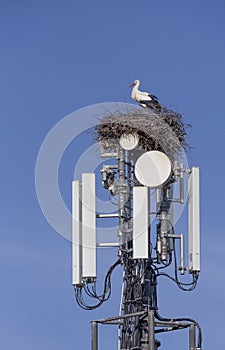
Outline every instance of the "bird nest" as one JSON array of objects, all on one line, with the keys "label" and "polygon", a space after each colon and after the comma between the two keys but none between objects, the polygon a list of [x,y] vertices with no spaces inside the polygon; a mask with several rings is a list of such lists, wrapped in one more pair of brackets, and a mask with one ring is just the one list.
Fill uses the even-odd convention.
[{"label": "bird nest", "polygon": [[151,109],[145,109],[133,106],[135,107],[128,107],[125,111],[115,107],[115,110],[111,111],[106,111],[105,115],[95,127],[94,132],[97,136],[97,139],[106,150],[114,150],[118,144],[118,141],[122,135],[129,137],[129,135],[138,135],[138,146],[144,151],[156,150],[164,152],[172,160],[176,158],[183,147],[185,150],[189,147],[186,141],[186,130],[189,125],[183,123],[181,114],[163,107],[159,113]]}]

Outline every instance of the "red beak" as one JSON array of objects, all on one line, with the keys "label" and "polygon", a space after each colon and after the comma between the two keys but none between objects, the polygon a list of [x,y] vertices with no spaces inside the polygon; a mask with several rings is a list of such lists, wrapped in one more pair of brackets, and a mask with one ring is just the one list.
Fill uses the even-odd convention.
[{"label": "red beak", "polygon": [[129,85],[128,88],[132,88],[131,87],[136,85],[137,84],[133,83]]}]

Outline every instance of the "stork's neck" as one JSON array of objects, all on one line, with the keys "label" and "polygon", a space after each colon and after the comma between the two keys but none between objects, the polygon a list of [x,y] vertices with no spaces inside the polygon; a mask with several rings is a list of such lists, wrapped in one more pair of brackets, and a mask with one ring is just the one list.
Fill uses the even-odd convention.
[{"label": "stork's neck", "polygon": [[140,83],[138,84],[137,84],[133,87],[131,97],[133,98],[131,99],[135,99],[136,94],[137,94]]}]

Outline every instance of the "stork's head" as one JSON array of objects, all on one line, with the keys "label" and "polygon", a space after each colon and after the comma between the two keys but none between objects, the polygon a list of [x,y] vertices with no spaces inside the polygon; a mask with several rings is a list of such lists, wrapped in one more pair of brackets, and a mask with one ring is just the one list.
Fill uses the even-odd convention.
[{"label": "stork's head", "polygon": [[132,84],[129,85],[129,88],[135,86],[135,85],[139,86],[140,85],[140,81],[139,80],[135,80]]}]

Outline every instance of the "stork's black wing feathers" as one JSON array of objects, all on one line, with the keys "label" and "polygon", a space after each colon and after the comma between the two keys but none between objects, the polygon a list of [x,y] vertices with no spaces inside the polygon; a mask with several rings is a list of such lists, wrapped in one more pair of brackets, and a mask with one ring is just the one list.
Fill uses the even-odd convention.
[{"label": "stork's black wing feathers", "polygon": [[150,96],[153,100],[157,100],[158,102],[158,97],[152,94],[149,94],[149,98]]},{"label": "stork's black wing feathers", "polygon": [[154,109],[156,111],[160,112],[162,108],[158,101],[153,99],[150,101],[143,100],[139,101],[139,103],[145,105],[146,107]]}]

